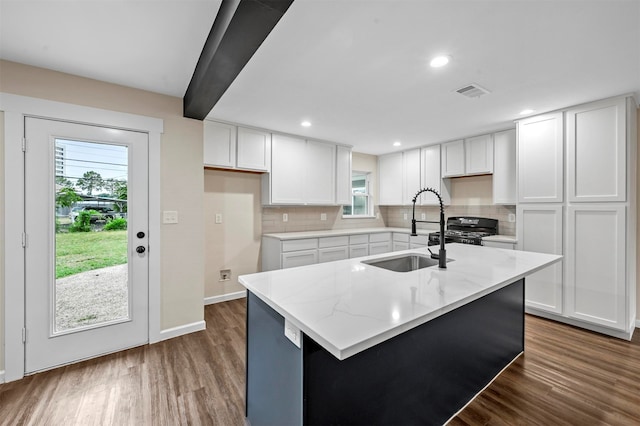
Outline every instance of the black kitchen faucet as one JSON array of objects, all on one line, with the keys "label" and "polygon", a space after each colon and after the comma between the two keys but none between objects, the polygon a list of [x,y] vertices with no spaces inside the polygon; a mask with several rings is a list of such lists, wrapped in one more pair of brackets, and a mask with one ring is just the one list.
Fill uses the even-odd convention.
[{"label": "black kitchen faucet", "polygon": [[[439,193],[435,190],[431,188],[423,188],[418,191],[412,200],[413,205],[413,209],[411,231],[411,236],[417,236],[416,222],[427,223],[439,223],[440,227],[440,245],[438,254],[432,253],[430,249],[428,249],[431,254],[431,258],[439,260],[439,268],[446,268],[446,261],[445,238],[444,226],[445,222],[444,217],[444,207],[442,199]],[[419,195],[424,192],[431,192],[437,196],[440,206],[440,218],[439,222],[437,221],[415,220],[415,206]]]}]

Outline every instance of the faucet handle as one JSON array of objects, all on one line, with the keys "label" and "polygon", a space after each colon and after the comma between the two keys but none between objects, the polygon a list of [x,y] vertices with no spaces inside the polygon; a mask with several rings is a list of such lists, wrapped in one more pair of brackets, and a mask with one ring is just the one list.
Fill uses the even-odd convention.
[{"label": "faucet handle", "polygon": [[430,248],[428,246],[427,249],[428,250],[430,254],[432,259],[439,259],[439,255],[432,252]]}]

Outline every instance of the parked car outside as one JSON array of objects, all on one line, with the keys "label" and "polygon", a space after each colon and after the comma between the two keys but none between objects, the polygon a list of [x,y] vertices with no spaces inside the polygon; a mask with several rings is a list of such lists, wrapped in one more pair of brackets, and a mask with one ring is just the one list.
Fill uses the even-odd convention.
[{"label": "parked car outside", "polygon": [[81,211],[89,211],[93,210],[98,212],[98,214],[91,214],[90,222],[94,223],[99,220],[103,220],[112,219],[120,217],[119,213],[115,211],[111,208],[106,206],[81,206],[77,207],[74,207],[69,214],[70,219],[75,222],[78,216]]}]

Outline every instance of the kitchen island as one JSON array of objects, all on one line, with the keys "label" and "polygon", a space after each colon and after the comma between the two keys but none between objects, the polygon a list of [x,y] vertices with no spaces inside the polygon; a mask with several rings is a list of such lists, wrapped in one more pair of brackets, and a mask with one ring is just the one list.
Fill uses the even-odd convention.
[{"label": "kitchen island", "polygon": [[247,390],[246,417],[253,426],[264,424],[443,424],[463,407],[524,350],[524,277],[559,260],[561,256],[456,244],[447,244],[448,269],[429,267],[408,272],[394,272],[363,262],[411,253],[429,254],[424,250],[412,250],[242,276],[238,279],[248,290],[247,313]]}]

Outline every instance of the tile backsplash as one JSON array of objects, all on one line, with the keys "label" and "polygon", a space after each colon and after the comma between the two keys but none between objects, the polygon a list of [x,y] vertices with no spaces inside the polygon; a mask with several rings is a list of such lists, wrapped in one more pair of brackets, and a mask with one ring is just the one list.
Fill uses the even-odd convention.
[{"label": "tile backsplash", "polygon": [[[376,218],[357,219],[349,218],[342,218],[342,207],[332,206],[299,206],[283,207],[262,207],[262,233],[274,233],[308,231],[363,228],[388,227],[410,228],[411,224],[412,210],[411,206],[404,206],[396,207],[386,206],[376,207]],[[477,216],[499,219],[499,234],[515,236],[515,222],[508,222],[508,214],[515,214],[515,206],[489,205],[454,205],[445,207],[445,216]],[[416,213],[417,219],[424,212],[428,220],[439,220],[439,207],[424,207],[416,206]],[[418,228],[425,228],[436,229],[437,225],[418,224]],[[283,222],[283,214],[287,214],[288,218],[287,222]],[[326,220],[321,220],[322,215],[326,215]],[[407,219],[404,218],[407,213]]]}]

